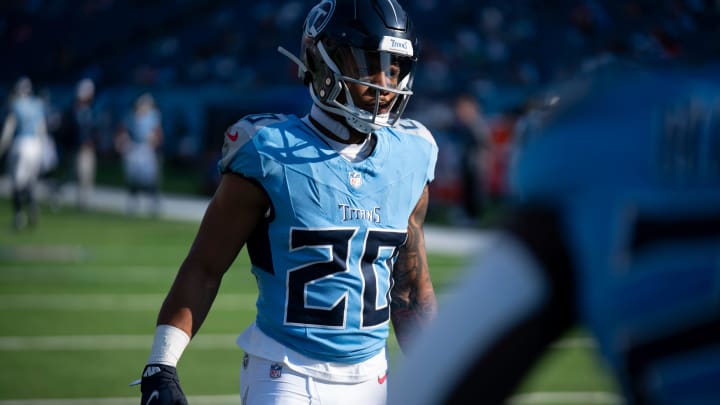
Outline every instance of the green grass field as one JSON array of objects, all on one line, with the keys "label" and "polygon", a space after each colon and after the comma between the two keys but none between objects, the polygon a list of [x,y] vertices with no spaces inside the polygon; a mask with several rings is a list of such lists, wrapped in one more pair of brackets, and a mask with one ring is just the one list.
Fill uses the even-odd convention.
[{"label": "green grass field", "polygon": [[[39,227],[21,232],[11,231],[9,201],[0,199],[0,404],[134,404],[139,402],[139,387],[128,387],[129,382],[137,378],[145,362],[151,342],[157,311],[195,233],[197,223],[163,221],[109,214],[80,212],[66,209],[55,214],[43,209]],[[187,349],[179,365],[180,376],[186,393],[194,404],[239,403],[238,380],[242,352],[234,344],[234,336],[250,323],[254,315],[255,282],[248,269],[248,258],[242,253],[226,276],[217,300],[200,333]],[[617,403],[614,384],[598,365],[591,345],[578,329],[563,341],[582,344],[559,344],[551,349],[520,388],[515,403]],[[432,254],[428,258],[438,294],[451,287],[455,277],[466,258]],[[539,397],[529,393],[566,393],[570,399]],[[393,362],[401,358],[393,336],[389,345]],[[583,393],[581,397],[572,397],[571,393]]]}]

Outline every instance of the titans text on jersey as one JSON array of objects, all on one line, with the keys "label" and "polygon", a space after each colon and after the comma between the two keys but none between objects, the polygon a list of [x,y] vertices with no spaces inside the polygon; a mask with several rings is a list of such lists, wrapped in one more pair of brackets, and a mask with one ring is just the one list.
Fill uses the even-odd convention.
[{"label": "titans text on jersey", "polygon": [[339,204],[338,207],[342,213],[342,221],[361,220],[365,220],[370,222],[379,223],[381,222],[381,215],[380,217],[381,207],[375,207],[368,210],[350,207],[344,204]]}]

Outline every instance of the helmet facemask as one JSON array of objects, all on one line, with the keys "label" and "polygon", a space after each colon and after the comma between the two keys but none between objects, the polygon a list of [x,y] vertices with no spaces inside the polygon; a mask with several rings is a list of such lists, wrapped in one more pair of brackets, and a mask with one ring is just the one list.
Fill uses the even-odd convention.
[{"label": "helmet facemask", "polygon": [[310,88],[313,99],[320,107],[329,112],[344,116],[351,127],[362,133],[369,133],[382,127],[394,126],[401,117],[413,92],[411,88],[414,73],[415,61],[411,56],[385,51],[372,51],[346,46],[334,46],[331,41],[318,41],[316,45],[317,53],[316,57],[322,59],[322,75],[314,76]]}]

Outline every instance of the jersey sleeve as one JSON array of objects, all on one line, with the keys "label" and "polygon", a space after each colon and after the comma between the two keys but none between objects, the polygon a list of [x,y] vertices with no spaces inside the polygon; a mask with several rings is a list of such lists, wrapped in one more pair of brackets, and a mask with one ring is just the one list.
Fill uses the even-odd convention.
[{"label": "jersey sleeve", "polygon": [[435,177],[435,171],[438,155],[438,146],[430,130],[428,130],[421,122],[411,119],[402,119],[398,125],[405,134],[415,137],[414,139],[424,144],[424,149],[426,152],[427,163],[426,172],[427,184],[433,181]]},{"label": "jersey sleeve", "polygon": [[267,124],[267,119],[263,119],[256,115],[248,115],[231,125],[225,132],[221,158],[218,163],[218,169],[221,174],[229,173],[233,173],[250,178],[261,178],[267,175],[267,163],[258,149],[257,145],[258,139],[262,136],[263,130]]}]

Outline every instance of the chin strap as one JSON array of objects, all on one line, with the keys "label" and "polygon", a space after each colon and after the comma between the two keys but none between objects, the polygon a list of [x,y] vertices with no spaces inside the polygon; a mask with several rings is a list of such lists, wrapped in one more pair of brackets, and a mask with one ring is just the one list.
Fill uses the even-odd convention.
[{"label": "chin strap", "polygon": [[321,105],[313,103],[310,113],[310,115],[316,122],[339,138],[346,141],[350,139],[350,133],[348,128],[343,123],[332,118],[327,112],[323,110]]},{"label": "chin strap", "polygon": [[317,106],[321,110],[327,113],[335,114],[344,117],[347,124],[349,126],[356,131],[366,134],[369,134],[382,127],[381,126],[372,124],[358,118],[340,108],[332,107],[321,101],[317,96],[312,86],[308,86],[311,97],[313,101],[313,106]]},{"label": "chin strap", "polygon": [[354,116],[350,116],[346,115],[345,118],[347,123],[353,128],[360,133],[369,134],[381,128],[382,126],[376,124],[372,124],[358,118]]}]

